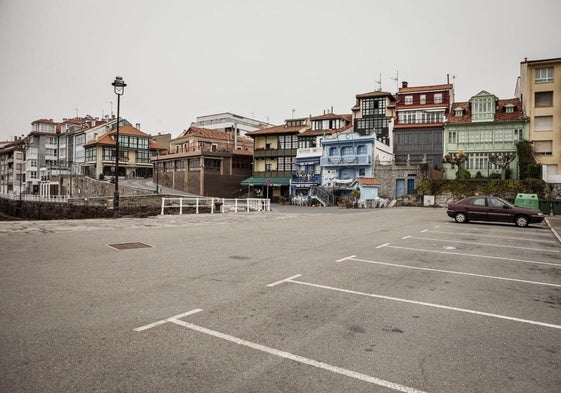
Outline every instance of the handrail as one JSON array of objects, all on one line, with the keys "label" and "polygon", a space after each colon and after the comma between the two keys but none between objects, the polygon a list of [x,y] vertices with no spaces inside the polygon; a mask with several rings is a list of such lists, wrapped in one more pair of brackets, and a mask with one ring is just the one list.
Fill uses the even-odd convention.
[{"label": "handrail", "polygon": [[211,215],[215,213],[239,212],[270,211],[270,199],[258,198],[252,198],[240,199],[197,197],[163,197],[161,207],[161,215],[165,215],[167,209],[171,209],[181,215],[187,210],[192,210],[196,214],[209,211]]},{"label": "handrail", "polygon": [[68,202],[68,195],[53,195],[49,196],[45,195],[23,194],[15,194],[0,194],[0,198],[3,198],[13,200],[20,200],[38,202],[64,203]]}]

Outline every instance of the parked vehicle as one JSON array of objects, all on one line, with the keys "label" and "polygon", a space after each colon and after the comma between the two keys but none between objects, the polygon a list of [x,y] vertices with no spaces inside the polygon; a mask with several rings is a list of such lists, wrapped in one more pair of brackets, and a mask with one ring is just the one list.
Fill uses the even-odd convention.
[{"label": "parked vehicle", "polygon": [[487,196],[473,196],[448,204],[448,208],[447,213],[449,217],[454,218],[457,223],[466,223],[470,221],[484,221],[513,223],[520,227],[525,227],[531,223],[541,223],[544,219],[544,215],[541,211],[520,207],[516,207],[510,203],[500,198]]}]

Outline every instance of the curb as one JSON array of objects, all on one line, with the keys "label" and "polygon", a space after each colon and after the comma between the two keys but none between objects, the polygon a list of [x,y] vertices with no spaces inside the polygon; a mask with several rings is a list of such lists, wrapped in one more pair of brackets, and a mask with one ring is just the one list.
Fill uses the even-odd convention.
[{"label": "curb", "polygon": [[560,243],[561,243],[561,237],[559,233],[556,230],[551,224],[548,218],[546,216],[545,220],[548,226],[551,230],[552,232]]}]

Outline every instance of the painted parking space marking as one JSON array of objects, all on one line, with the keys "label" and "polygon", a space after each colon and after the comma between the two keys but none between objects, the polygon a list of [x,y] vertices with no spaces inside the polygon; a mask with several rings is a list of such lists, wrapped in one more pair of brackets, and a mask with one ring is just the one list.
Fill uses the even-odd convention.
[{"label": "painted parking space marking", "polygon": [[348,257],[337,260],[336,262],[339,263],[346,261],[354,261],[364,263],[409,269],[441,273],[458,275],[462,275],[481,278],[500,280],[524,283],[529,284],[539,285],[546,286],[557,287],[561,288],[561,284],[557,284],[542,282],[495,276],[486,275],[463,272],[444,270],[440,269],[426,268],[407,265],[397,264],[385,262],[375,261],[358,258],[354,255]]},{"label": "painted parking space marking", "polygon": [[[526,236],[522,237],[497,236],[479,232],[468,232],[462,231],[460,235],[478,235],[487,238],[493,238],[513,240],[522,241],[527,241],[537,243],[546,243],[557,244],[557,241],[551,240],[543,240]],[[442,231],[434,231],[426,229],[421,231],[421,233],[427,233],[450,234],[450,232]],[[545,235],[549,237],[549,235]]]},{"label": "painted parking space marking", "polygon": [[416,248],[391,245],[391,243],[386,243],[376,247],[377,249],[385,247],[390,248],[421,252],[435,253],[453,255],[465,256],[477,258],[490,259],[519,262],[525,263],[545,265],[553,266],[561,268],[561,264],[539,261],[528,260],[512,258],[492,256],[487,255],[464,253],[459,252],[443,251],[422,249]]},{"label": "painted parking space marking", "polygon": [[469,225],[459,224],[453,221],[452,221],[445,224],[444,226],[448,227],[453,226],[457,228],[460,225],[465,227],[461,230],[464,232],[466,228],[479,228],[480,230],[468,231],[466,233],[476,234],[481,233],[481,229],[482,230],[487,230],[493,233],[516,234],[530,234],[534,236],[545,236],[550,237],[551,233],[546,226],[531,226],[524,228],[520,228],[513,225],[488,224],[484,223],[476,223]]},{"label": "painted parking space marking", "polygon": [[561,325],[525,319],[503,315],[462,308],[431,303],[407,299],[358,291],[311,283],[289,278],[284,280],[280,280],[284,283],[290,283],[318,288],[338,292],[367,297],[393,301],[447,310],[460,312],[477,315],[517,322],[561,330]]},{"label": "painted parking space marking", "polygon": [[424,240],[444,242],[453,243],[457,243],[473,245],[482,246],[498,247],[509,248],[522,249],[532,251],[538,251],[545,252],[558,253],[561,251],[557,250],[535,248],[520,246],[506,245],[486,243],[472,242],[449,239],[428,238],[410,235],[401,238],[404,239],[411,239]]},{"label": "painted parking space marking", "polygon": [[[310,366],[344,376],[397,391],[407,393],[427,393],[424,391],[372,376],[364,374],[340,367],[312,359],[297,355],[288,352],[263,345],[203,327],[202,326],[180,320],[180,318],[204,311],[198,308],[191,311],[145,325],[133,330],[141,332],[166,323],[172,323],[194,331],[240,345],[275,356]],[[289,278],[272,284],[287,282],[293,278]]]}]

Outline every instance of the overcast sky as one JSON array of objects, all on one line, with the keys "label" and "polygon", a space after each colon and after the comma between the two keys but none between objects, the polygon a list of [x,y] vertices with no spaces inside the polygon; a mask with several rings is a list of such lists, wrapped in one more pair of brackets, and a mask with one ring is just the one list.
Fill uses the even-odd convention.
[{"label": "overcast sky", "polygon": [[332,107],[335,113],[350,113],[356,95],[381,88],[394,93],[397,89],[396,74],[410,86],[446,83],[448,74],[455,87],[456,101],[465,101],[483,89],[503,98],[513,98],[521,61],[561,57],[561,0],[505,1],[404,0],[396,1],[358,0],[162,0],[0,0],[0,140],[29,133],[32,121],[43,118],[60,121],[64,118],[89,115],[99,117],[117,112],[117,100],[111,84],[118,74],[129,84],[121,101],[121,115],[147,133],[169,132],[175,137],[199,116],[227,111],[280,125],[287,118],[321,114]]}]

